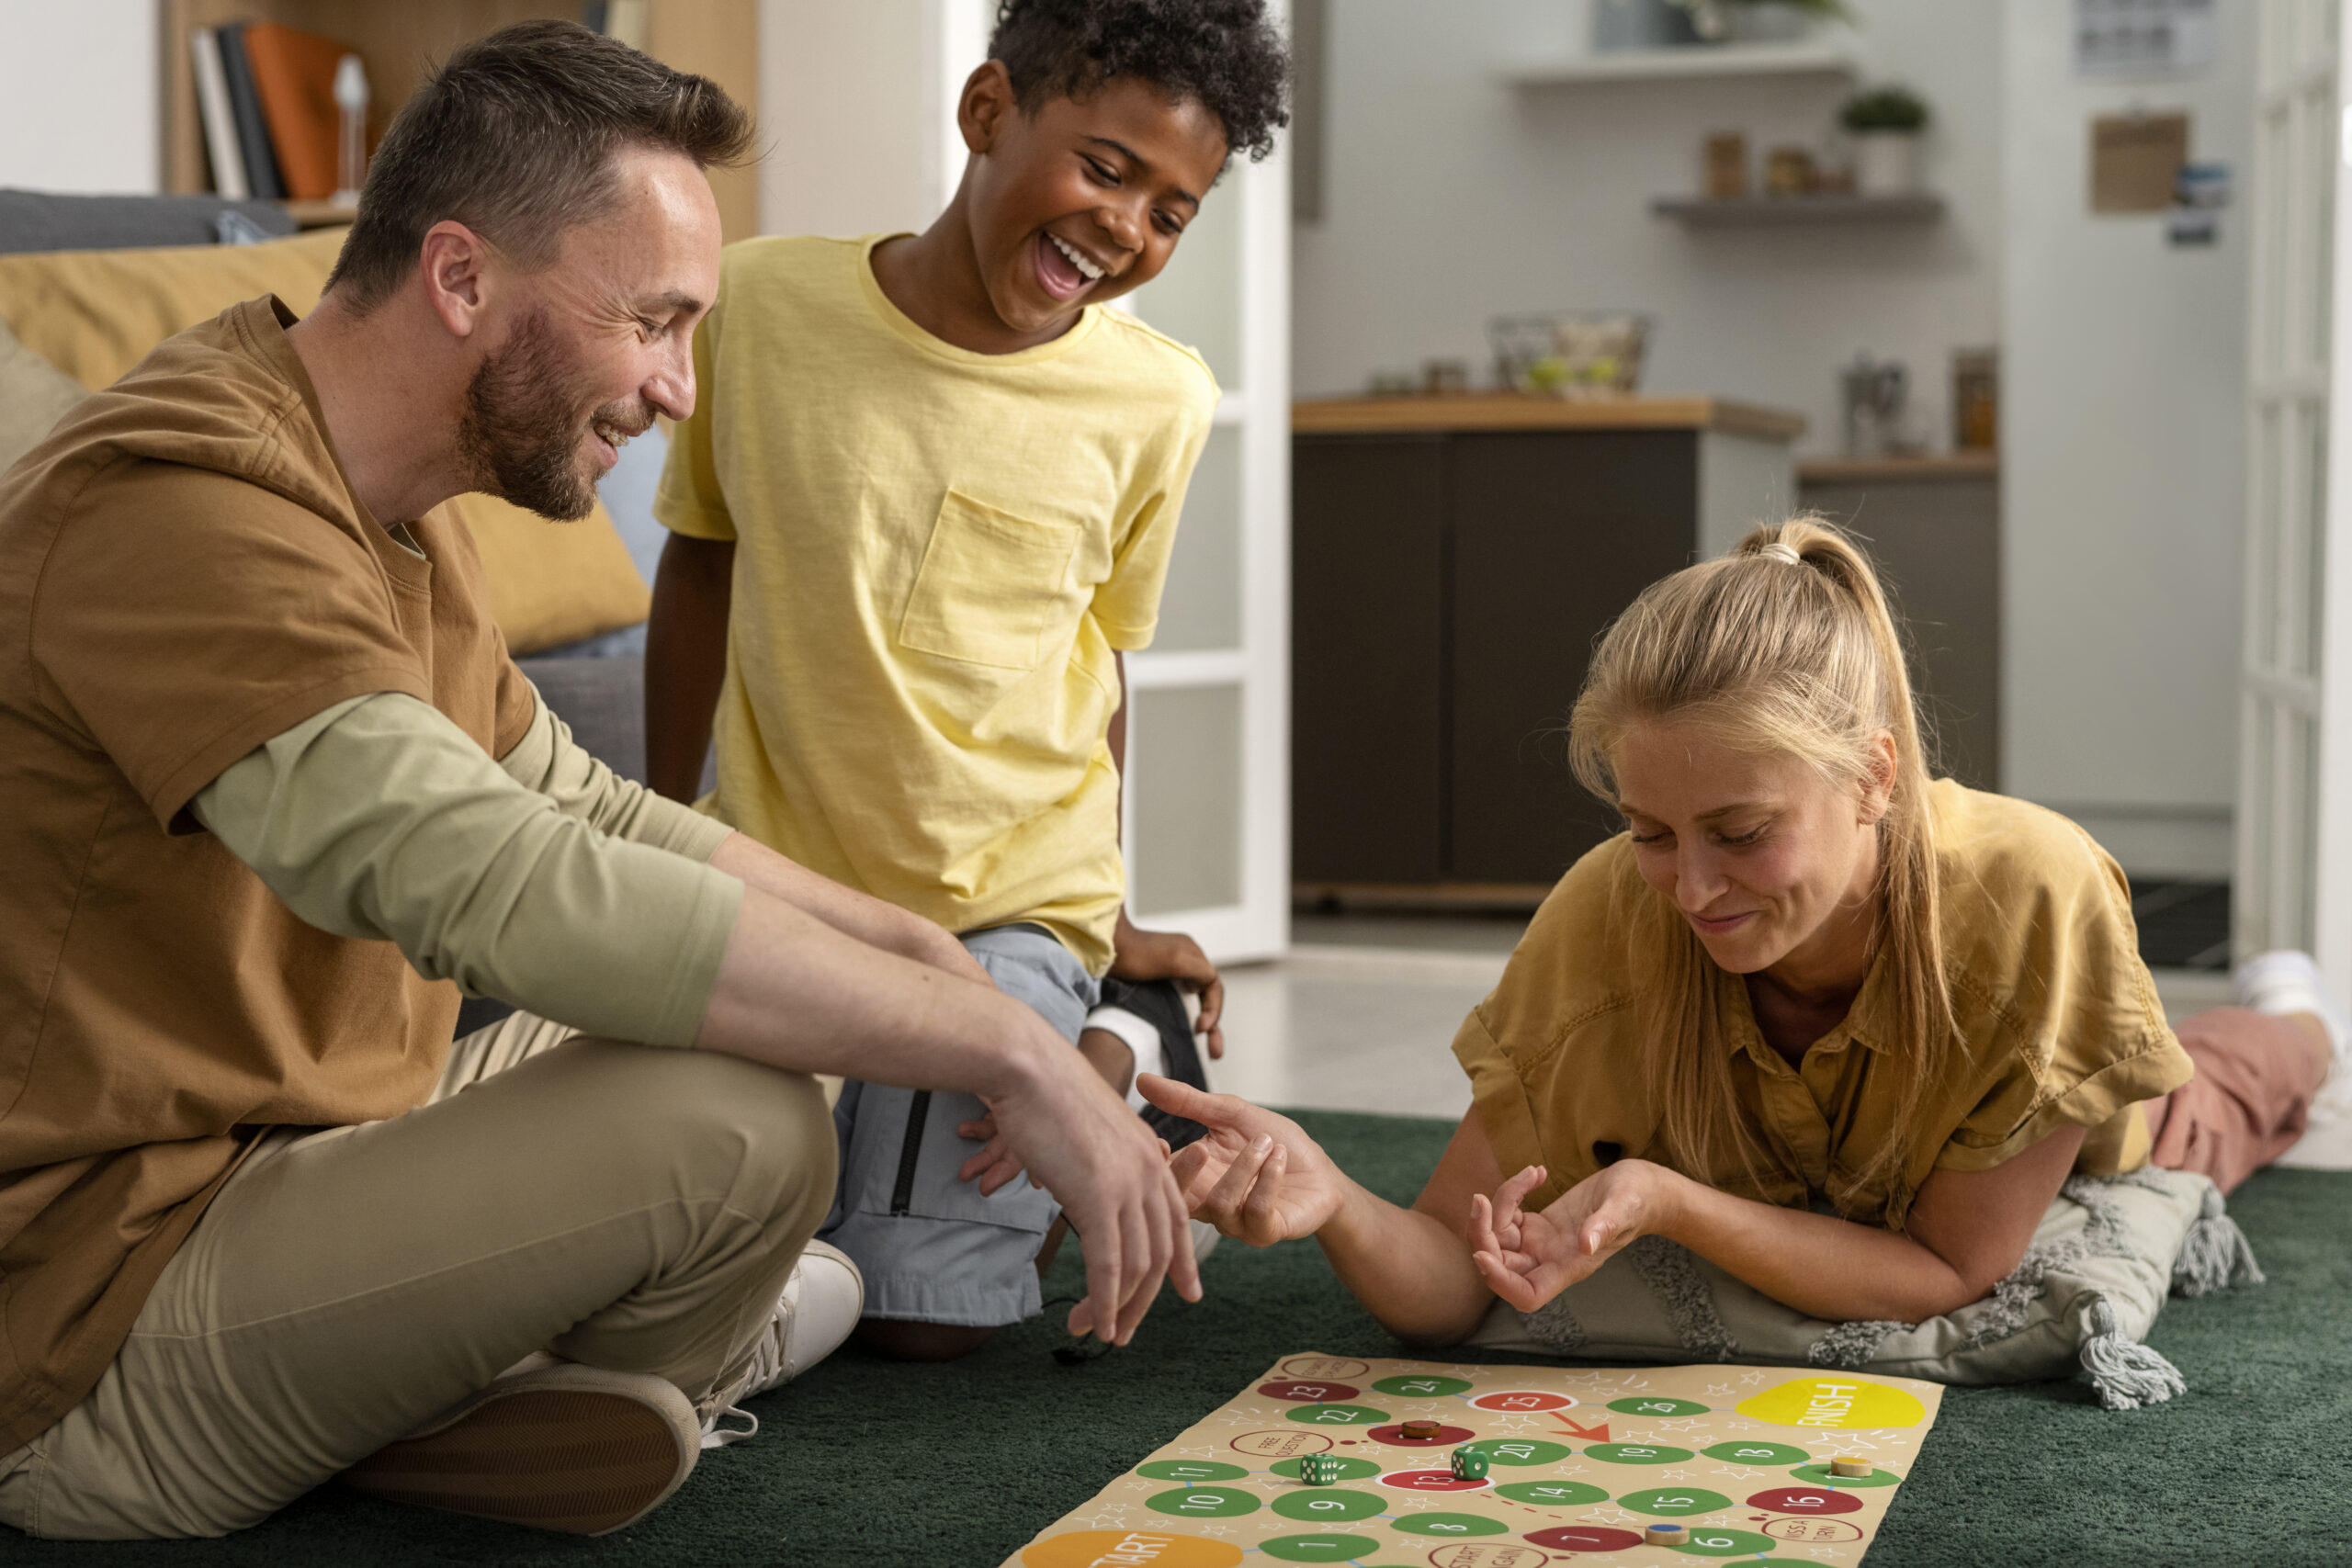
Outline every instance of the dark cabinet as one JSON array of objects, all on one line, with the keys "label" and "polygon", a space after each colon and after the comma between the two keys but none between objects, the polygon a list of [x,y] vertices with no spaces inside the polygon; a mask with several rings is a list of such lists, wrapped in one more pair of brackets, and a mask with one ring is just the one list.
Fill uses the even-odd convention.
[{"label": "dark cabinet", "polygon": [[[1702,417],[1653,428],[1315,430],[1301,420],[1293,446],[1293,879],[1307,892],[1374,887],[1530,892],[1552,883],[1581,853],[1616,829],[1611,813],[1577,785],[1566,764],[1566,721],[1599,634],[1647,584],[1690,562],[1706,541],[1710,410],[1724,407],[1690,399]],[[1786,444],[1799,422],[1778,420],[1733,443],[1777,460],[1786,497]]]}]

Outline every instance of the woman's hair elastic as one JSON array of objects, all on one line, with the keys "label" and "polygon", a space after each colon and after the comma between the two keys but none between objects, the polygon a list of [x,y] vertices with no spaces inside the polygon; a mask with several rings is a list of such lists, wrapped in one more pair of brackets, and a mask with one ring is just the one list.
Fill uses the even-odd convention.
[{"label": "woman's hair elastic", "polygon": [[1803,565],[1803,558],[1795,548],[1787,543],[1776,540],[1760,547],[1757,552],[1760,556],[1772,558],[1794,565]]}]

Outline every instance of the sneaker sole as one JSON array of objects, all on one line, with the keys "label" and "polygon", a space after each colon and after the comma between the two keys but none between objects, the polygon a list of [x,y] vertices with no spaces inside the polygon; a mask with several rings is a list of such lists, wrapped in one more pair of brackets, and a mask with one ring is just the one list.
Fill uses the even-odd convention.
[{"label": "sneaker sole", "polygon": [[600,1535],[634,1522],[674,1492],[693,1468],[696,1449],[681,1444],[674,1417],[638,1398],[616,1393],[571,1389],[526,1389],[494,1397],[439,1431],[393,1443],[344,1473],[343,1482],[356,1491],[383,1499],[576,1535]]}]

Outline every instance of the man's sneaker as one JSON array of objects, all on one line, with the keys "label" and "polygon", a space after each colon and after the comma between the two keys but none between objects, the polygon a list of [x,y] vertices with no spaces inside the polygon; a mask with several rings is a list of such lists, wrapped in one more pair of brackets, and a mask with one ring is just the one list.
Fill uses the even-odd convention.
[{"label": "man's sneaker", "polygon": [[[807,1244],[784,1288],[775,1313],[753,1347],[750,1367],[739,1383],[715,1403],[716,1414],[703,1425],[700,1444],[705,1449],[724,1447],[754,1436],[760,1427],[756,1416],[739,1407],[739,1402],[780,1388],[829,1355],[847,1339],[862,1314],[865,1294],[861,1271],[845,1252],[814,1239]],[[719,1421],[731,1417],[749,1426],[721,1427]]]},{"label": "man's sneaker", "polygon": [[406,1438],[391,1443],[343,1473],[344,1484],[376,1497],[567,1533],[599,1536],[634,1523],[670,1496],[694,1469],[699,1449],[700,1423],[691,1402],[674,1385],[658,1376],[608,1371],[548,1358],[534,1358]]}]

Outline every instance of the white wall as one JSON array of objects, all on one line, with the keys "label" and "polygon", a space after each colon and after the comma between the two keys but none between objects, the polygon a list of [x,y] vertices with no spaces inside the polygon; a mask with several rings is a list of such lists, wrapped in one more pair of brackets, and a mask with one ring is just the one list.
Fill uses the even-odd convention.
[{"label": "white wall", "polygon": [[2000,15],[1983,0],[1856,0],[1877,75],[1913,85],[1938,117],[1928,148],[1928,181],[1951,205],[1944,221],[1927,227],[1692,231],[1648,213],[1652,197],[1695,194],[1702,135],[1723,128],[1747,130],[1753,152],[1783,141],[1820,144],[1847,88],[1830,78],[1511,87],[1499,71],[1514,55],[1561,51],[1587,37],[1587,5],[1566,0],[1339,0],[1330,6],[1325,219],[1298,227],[1295,251],[1294,366],[1301,395],[1352,392],[1377,368],[1414,369],[1428,356],[1463,357],[1487,376],[1484,322],[1496,312],[1635,307],[1657,318],[1648,389],[1739,397],[1797,410],[1813,423],[1802,450],[1833,451],[1838,440],[1837,369],[1862,350],[1912,366],[1914,418],[1940,442],[1947,434],[1950,351],[1998,336],[2001,243]]},{"label": "white wall", "polygon": [[2006,62],[2007,275],[2003,324],[2007,656],[2003,730],[2008,789],[2073,813],[2134,870],[2229,874],[2244,536],[2248,212],[2226,213],[2220,245],[2208,251],[2167,248],[2155,216],[2093,216],[2086,209],[2088,119],[2136,107],[2192,113],[2191,156],[2231,163],[2244,196],[2252,127],[2252,6],[2222,3],[2221,62],[2211,73],[2185,81],[2119,85],[2072,76],[2065,8],[2042,0],[2008,0]]},{"label": "white wall", "polygon": [[155,58],[160,26],[154,0],[0,0],[0,186],[66,192],[153,194],[160,189],[159,73]]},{"label": "white wall", "polygon": [[761,118],[767,153],[762,166],[762,228],[768,233],[849,235],[885,230],[921,230],[939,212],[962,174],[966,155],[953,119],[955,97],[967,73],[984,59],[992,5],[981,0],[761,0]]}]

